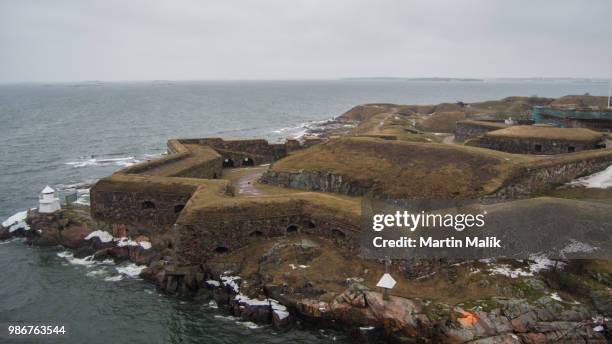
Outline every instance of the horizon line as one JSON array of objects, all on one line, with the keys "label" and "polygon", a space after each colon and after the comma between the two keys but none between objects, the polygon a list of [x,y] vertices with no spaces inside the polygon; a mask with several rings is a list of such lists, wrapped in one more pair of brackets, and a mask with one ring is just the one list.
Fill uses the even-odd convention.
[{"label": "horizon line", "polygon": [[519,76],[515,77],[461,77],[439,76],[405,77],[397,76],[350,76],[348,77],[322,78],[272,78],[268,79],[256,78],[222,78],[200,79],[99,79],[67,80],[35,80],[13,81],[0,81],[1,85],[20,84],[75,84],[98,83],[126,83],[185,82],[240,82],[297,81],[359,81],[378,80],[401,81],[467,81],[471,82],[493,80],[571,80],[594,81],[609,81],[608,77],[569,77],[559,76],[549,77],[539,76],[523,77]]}]

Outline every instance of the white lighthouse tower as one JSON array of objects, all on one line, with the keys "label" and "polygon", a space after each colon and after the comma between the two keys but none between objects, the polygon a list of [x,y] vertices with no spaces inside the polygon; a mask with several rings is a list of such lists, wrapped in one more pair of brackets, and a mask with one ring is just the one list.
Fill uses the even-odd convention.
[{"label": "white lighthouse tower", "polygon": [[39,207],[38,211],[41,213],[53,213],[61,209],[59,198],[55,194],[55,190],[48,186],[46,186],[41,192],[39,198]]}]

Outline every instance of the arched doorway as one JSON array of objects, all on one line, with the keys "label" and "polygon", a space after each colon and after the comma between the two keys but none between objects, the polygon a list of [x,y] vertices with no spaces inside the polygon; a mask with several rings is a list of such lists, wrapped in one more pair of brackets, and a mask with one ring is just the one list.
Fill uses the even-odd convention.
[{"label": "arched doorway", "polygon": [[214,251],[215,253],[220,254],[228,253],[229,251],[230,250],[226,247],[220,246],[218,247],[216,247]]},{"label": "arched doorway", "polygon": [[234,167],[234,163],[232,159],[230,158],[225,158],[223,161],[222,167],[225,168],[232,168]]},{"label": "arched doorway", "polygon": [[144,201],[143,203],[142,201],[141,208],[144,209],[154,209],[156,208],[155,203],[154,203],[151,201]]},{"label": "arched doorway", "polygon": [[254,162],[252,158],[247,157],[242,160],[242,166],[248,167],[249,166],[254,166]]},{"label": "arched doorway", "polygon": [[290,234],[297,233],[299,230],[299,226],[292,224],[293,225],[289,225],[286,229],[286,234]]}]

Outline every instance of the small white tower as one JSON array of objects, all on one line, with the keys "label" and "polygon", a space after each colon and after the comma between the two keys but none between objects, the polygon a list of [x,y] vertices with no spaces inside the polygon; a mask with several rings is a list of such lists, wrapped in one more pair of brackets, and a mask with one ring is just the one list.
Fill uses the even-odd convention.
[{"label": "small white tower", "polygon": [[46,186],[41,192],[39,198],[39,210],[38,208],[39,213],[53,213],[61,209],[59,198],[55,197],[55,190],[48,186]]}]

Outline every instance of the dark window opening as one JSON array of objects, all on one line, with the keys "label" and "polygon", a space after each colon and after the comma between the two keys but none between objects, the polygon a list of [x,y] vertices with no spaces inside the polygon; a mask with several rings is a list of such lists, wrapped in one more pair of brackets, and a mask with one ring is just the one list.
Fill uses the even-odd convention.
[{"label": "dark window opening", "polygon": [[218,254],[223,254],[228,252],[230,250],[226,247],[224,247],[220,246],[215,248],[214,252]]},{"label": "dark window opening", "polygon": [[332,232],[332,236],[336,238],[344,238],[346,237],[345,233],[339,230],[335,229],[333,229]]},{"label": "dark window opening", "polygon": [[142,209],[155,209],[156,207],[154,203],[150,201],[143,201],[141,205]]},{"label": "dark window opening", "polygon": [[297,225],[291,225],[287,227],[286,232],[287,234],[294,233],[298,232],[299,228]]},{"label": "dark window opening", "polygon": [[315,223],[309,220],[305,220],[304,222],[304,226],[311,229],[316,227]]},{"label": "dark window opening", "polygon": [[223,164],[222,167],[225,168],[230,168],[234,167],[234,163],[232,159],[230,158],[226,158],[223,160]]},{"label": "dark window opening", "polygon": [[248,235],[251,237],[261,237],[263,236],[263,232],[257,230],[252,232]]},{"label": "dark window opening", "polygon": [[248,158],[244,158],[242,162],[242,166],[254,166],[254,162],[253,159],[246,157]]},{"label": "dark window opening", "polygon": [[212,179],[217,179],[218,178],[216,173],[213,173]]},{"label": "dark window opening", "polygon": [[181,212],[184,208],[184,205],[183,204],[179,204],[174,207],[174,211],[176,215],[177,214]]},{"label": "dark window opening", "polygon": [[568,146],[567,149],[568,153],[572,153],[576,151],[574,146]]},{"label": "dark window opening", "polygon": [[534,148],[535,152],[542,152],[542,145],[540,144],[535,144]]}]

